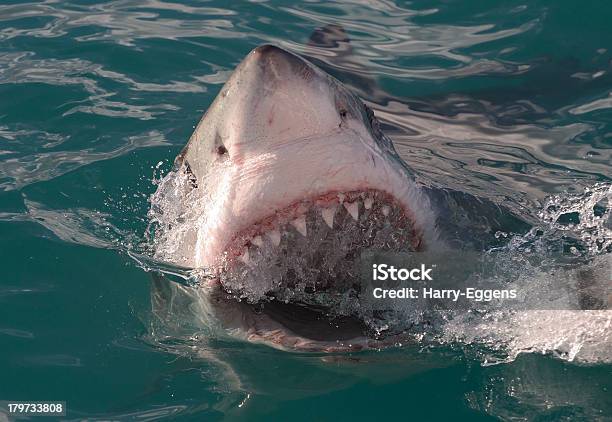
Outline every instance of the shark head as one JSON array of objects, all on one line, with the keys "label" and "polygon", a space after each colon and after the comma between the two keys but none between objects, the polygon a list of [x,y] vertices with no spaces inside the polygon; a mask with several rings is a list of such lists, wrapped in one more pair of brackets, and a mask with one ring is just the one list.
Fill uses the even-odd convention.
[{"label": "shark head", "polygon": [[[344,295],[354,287],[355,261],[363,251],[371,249],[386,251],[419,251],[427,248],[435,238],[434,218],[427,199],[411,178],[409,170],[397,154],[391,142],[381,131],[373,112],[338,81],[301,57],[275,46],[263,45],[253,50],[236,69],[200,122],[177,161],[177,170],[189,180],[197,198],[205,198],[192,223],[192,233],[181,242],[182,263],[195,267],[214,268],[223,290],[253,303],[260,301],[298,304],[305,321],[290,329],[286,322],[292,310],[283,305],[268,305],[268,320],[259,326],[275,327],[274,332],[287,328],[281,337],[286,340],[291,332],[302,330],[301,337],[308,338],[307,320],[333,305],[333,295]],[[359,322],[346,325],[359,332]],[[266,338],[278,338],[268,329]],[[318,292],[327,292],[323,301]]]}]

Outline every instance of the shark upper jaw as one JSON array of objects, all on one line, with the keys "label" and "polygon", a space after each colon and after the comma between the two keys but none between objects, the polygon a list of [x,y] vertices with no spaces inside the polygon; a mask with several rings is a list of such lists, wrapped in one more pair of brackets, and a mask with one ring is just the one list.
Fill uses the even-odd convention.
[{"label": "shark upper jaw", "polygon": [[236,262],[249,263],[249,248],[261,248],[262,244],[277,246],[288,230],[308,238],[309,230],[313,225],[326,226],[330,229],[341,230],[339,223],[345,220],[363,226],[371,219],[379,219],[395,226],[397,232],[410,232],[405,238],[408,250],[420,250],[426,247],[433,236],[429,229],[432,219],[427,200],[398,163],[375,145],[373,139],[363,140],[354,133],[350,136],[334,133],[317,139],[288,144],[262,156],[245,157],[213,171],[216,180],[209,197],[213,199],[208,205],[199,227],[195,252],[196,266],[221,268]]},{"label": "shark upper jaw", "polygon": [[238,263],[248,266],[254,263],[252,258],[257,251],[267,247],[280,247],[291,231],[291,236],[300,235],[308,240],[309,235],[319,237],[323,235],[321,228],[327,231],[341,231],[344,226],[354,225],[365,231],[374,229],[374,225],[392,225],[399,241],[406,245],[408,249],[418,251],[424,247],[422,232],[414,223],[414,219],[410,210],[400,203],[391,195],[383,191],[372,189],[364,189],[352,191],[331,191],[318,196],[304,198],[282,209],[275,210],[273,214],[251,225],[234,236],[224,248],[224,261],[231,265]]}]

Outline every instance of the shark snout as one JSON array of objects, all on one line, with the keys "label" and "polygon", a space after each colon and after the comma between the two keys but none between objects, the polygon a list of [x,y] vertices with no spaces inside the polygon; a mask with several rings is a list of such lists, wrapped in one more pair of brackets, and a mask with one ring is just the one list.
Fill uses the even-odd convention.
[{"label": "shark snout", "polygon": [[280,82],[295,78],[296,76],[306,80],[311,80],[315,73],[312,67],[302,58],[294,54],[275,46],[266,44],[258,47],[253,50],[247,59],[247,66],[256,66],[262,83],[265,85],[274,85]]}]

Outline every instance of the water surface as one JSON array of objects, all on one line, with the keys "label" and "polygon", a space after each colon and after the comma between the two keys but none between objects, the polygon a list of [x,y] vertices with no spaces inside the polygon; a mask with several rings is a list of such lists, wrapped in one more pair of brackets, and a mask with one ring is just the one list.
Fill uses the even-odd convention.
[{"label": "water surface", "polygon": [[[449,224],[450,241],[472,242],[475,247],[505,247],[511,257],[534,248],[536,260],[566,254],[584,262],[609,263],[610,233],[607,200],[611,192],[612,58],[609,31],[612,9],[606,2],[420,2],[304,2],[306,3],[125,1],[5,2],[0,6],[0,258],[0,400],[67,400],[69,419],[177,420],[220,420],[226,418],[298,420],[363,420],[384,416],[434,420],[604,420],[612,417],[611,316],[566,327],[550,322],[547,336],[499,337],[494,341],[513,340],[501,357],[477,340],[476,326],[465,324],[454,328],[456,339],[437,346],[417,344],[397,350],[369,353],[354,359],[284,353],[264,347],[205,337],[198,326],[157,326],[151,312],[149,293],[150,274],[127,251],[146,256],[149,197],[232,70],[251,49],[262,43],[273,43],[309,57],[354,90],[372,107],[418,181],[431,190]],[[351,39],[350,55],[307,44],[313,29],[329,24],[343,25]],[[529,260],[505,268],[529,268],[533,283],[555,283],[554,260],[543,266]],[[547,235],[545,245],[533,237],[534,226]],[[505,321],[497,321],[489,328],[504,333]],[[488,213],[498,206],[503,218]],[[598,349],[587,343],[597,337]],[[557,221],[565,213],[570,222]]]}]

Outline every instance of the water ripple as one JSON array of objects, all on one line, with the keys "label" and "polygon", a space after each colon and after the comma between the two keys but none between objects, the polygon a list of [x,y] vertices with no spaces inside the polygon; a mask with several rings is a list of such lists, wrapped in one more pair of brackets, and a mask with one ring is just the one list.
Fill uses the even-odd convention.
[{"label": "water ripple", "polygon": [[168,145],[162,133],[153,131],[142,136],[133,136],[128,138],[126,143],[112,150],[103,152],[90,148],[74,151],[63,151],[40,153],[14,158],[9,158],[0,162],[0,190],[7,190],[18,189],[32,183],[52,179],[83,166],[99,161],[115,158],[138,148],[153,147]]},{"label": "water ripple", "polygon": [[[42,18],[44,23],[43,27],[19,29],[6,24],[0,32],[0,39],[7,40],[22,36],[49,38],[64,36],[76,29],[85,28],[92,33],[74,38],[79,41],[100,41],[109,40],[125,46],[133,46],[136,39],[158,38],[173,39],[188,37],[196,37],[205,33],[210,33],[216,38],[235,38],[231,20],[221,18],[234,15],[233,11],[220,8],[185,6],[177,3],[156,1],[139,1],[127,0],[89,5],[75,5],[63,4],[54,0],[48,0],[42,3],[31,3],[0,6],[1,21],[12,22],[27,18]],[[163,12],[171,12],[176,18],[164,17]],[[193,19],[199,15],[202,19]]]},{"label": "water ripple", "polygon": [[[488,198],[495,211],[534,228],[526,235],[502,233],[525,248],[542,241],[536,227],[550,234],[552,249],[565,246],[556,239],[580,241],[585,257],[594,247],[605,261],[604,245],[609,246],[609,232],[599,226],[609,211],[611,172],[612,55],[607,44],[609,25],[603,5],[582,3],[577,8],[551,3],[463,3],[433,2],[405,4],[388,0],[292,3],[274,0],[249,2],[136,0],[70,2],[45,0],[0,4],[0,158],[0,222],[2,229],[4,268],[16,278],[15,285],[0,285],[2,309],[47,298],[49,304],[62,306],[75,274],[50,271],[41,285],[36,271],[16,258],[22,247],[31,255],[54,253],[75,261],[90,253],[105,260],[94,248],[110,248],[129,253],[141,267],[188,279],[192,273],[149,259],[150,245],[143,235],[147,221],[148,198],[233,69],[248,52],[260,43],[273,43],[305,55],[359,94],[373,110],[418,180],[448,200],[449,208],[462,203],[452,193],[484,207]],[[194,334],[191,325],[186,338],[172,329],[151,332],[156,341],[142,342],[142,331],[128,329],[136,312],[124,318],[110,306],[99,320],[122,331],[118,338],[102,329],[95,336],[114,350],[101,362],[99,348],[92,355],[76,341],[67,342],[65,351],[44,343],[50,332],[26,329],[20,312],[5,312],[9,318],[0,330],[3,344],[24,346],[4,359],[30,370],[63,370],[67,388],[89,389],[84,372],[102,368],[110,381],[125,381],[124,365],[131,365],[135,378],[99,407],[76,395],[69,407],[70,418],[148,420],[175,418],[220,419],[229,407],[245,406],[243,389],[237,402],[222,403],[243,385],[245,373],[253,372],[254,391],[247,408],[263,388],[266,402],[278,407],[282,394],[306,394],[285,388],[296,374],[294,357],[261,349],[266,362],[250,346],[230,344],[232,353]],[[575,384],[583,367],[574,366],[569,379],[564,367],[547,386],[539,366],[512,374],[520,360],[499,367],[497,381],[524,380],[524,374],[534,374],[537,384],[502,384],[499,391],[490,390],[486,382],[467,385],[472,408],[508,419],[530,416],[532,411],[570,411],[588,395],[582,419],[598,419],[605,391],[590,376]],[[459,325],[448,334],[464,343],[482,337],[483,332],[498,332],[516,354],[529,351],[565,353],[561,358],[595,362],[609,356],[610,318],[596,316],[590,322],[566,314],[562,328],[556,315],[534,315],[529,318],[486,320],[479,324]],[[103,274],[110,284],[82,283],[82,300],[103,294],[114,304],[145,296],[124,273]],[[337,48],[319,45],[309,38],[314,30],[328,24],[342,25],[352,41]],[[311,383],[312,392],[326,391],[329,381],[348,383],[360,364]],[[53,338],[76,339],[91,326],[77,320],[72,324],[54,326]],[[289,381],[280,388],[260,369],[272,362],[287,370]],[[557,284],[558,277],[538,264],[525,282]],[[560,216],[546,214],[551,205],[561,213],[579,213],[579,225],[558,227]],[[166,372],[169,353],[190,357],[178,375]],[[462,239],[494,227],[469,221],[456,234]],[[512,270],[530,269],[515,262],[516,250],[501,255]],[[555,399],[555,385],[582,385]],[[467,206],[451,210],[455,219],[471,219]],[[303,372],[317,376],[320,370],[319,356]],[[607,204],[587,195],[597,185],[596,194],[609,196]],[[403,351],[410,360],[419,355],[430,364],[431,356]],[[39,377],[33,383],[47,389],[49,380]],[[587,347],[587,339],[603,345],[602,350]],[[186,369],[194,372],[194,380],[183,380]],[[384,354],[385,369],[397,371]],[[324,367],[338,371],[348,362]],[[208,364],[222,369],[203,373]],[[156,368],[154,355],[165,353]],[[597,225],[587,226],[598,211]]]}]

